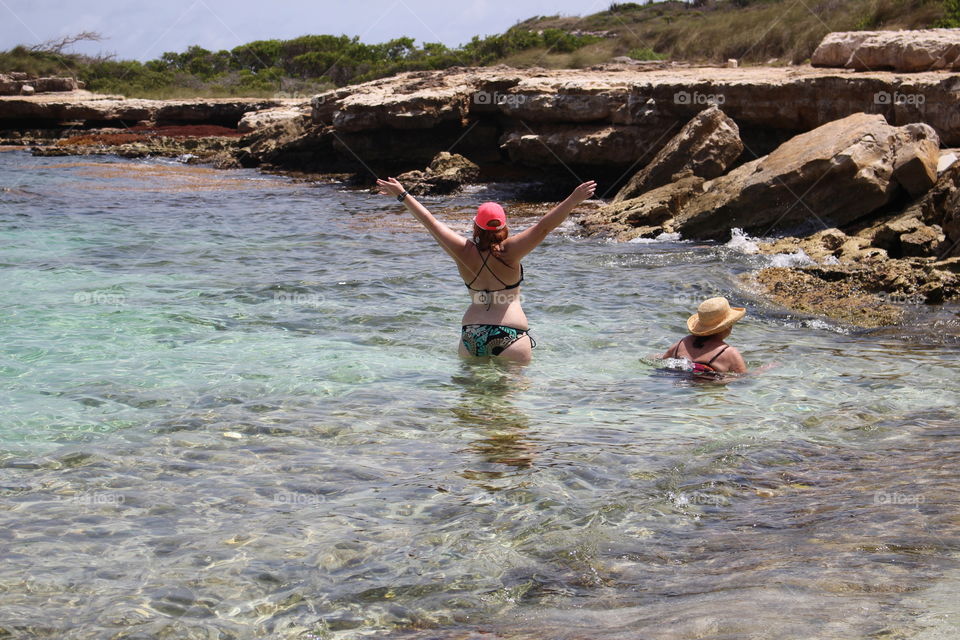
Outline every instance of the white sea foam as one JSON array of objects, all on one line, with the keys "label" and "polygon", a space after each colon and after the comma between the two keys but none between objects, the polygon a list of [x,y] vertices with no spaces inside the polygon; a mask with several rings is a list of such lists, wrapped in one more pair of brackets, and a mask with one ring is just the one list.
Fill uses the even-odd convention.
[{"label": "white sea foam", "polygon": [[796,253],[777,254],[770,257],[770,266],[777,267],[788,267],[786,268],[809,266],[817,263],[802,249],[798,249]]},{"label": "white sea foam", "polygon": [[731,228],[731,239],[724,245],[726,248],[750,255],[759,253],[759,248],[755,240],[743,232],[742,228]]},{"label": "white sea foam", "polygon": [[653,238],[646,238],[640,237],[632,239],[627,242],[638,244],[651,244],[665,242],[682,242],[680,233],[671,233],[663,232]]}]

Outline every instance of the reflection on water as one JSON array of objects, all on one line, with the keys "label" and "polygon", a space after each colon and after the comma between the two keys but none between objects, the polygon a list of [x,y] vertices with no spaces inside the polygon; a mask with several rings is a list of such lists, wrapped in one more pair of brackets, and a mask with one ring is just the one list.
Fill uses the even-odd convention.
[{"label": "reflection on water", "polygon": [[[766,306],[736,287],[736,274],[759,260],[723,249],[666,243],[621,245],[578,238],[570,227],[529,257],[525,307],[540,344],[529,367],[460,359],[454,348],[466,296],[450,261],[385,198],[237,172],[218,174],[148,162],[75,163],[13,152],[0,155],[0,183],[19,190],[0,192],[0,393],[0,636],[47,638],[638,638],[956,638],[960,535],[957,343],[896,332],[849,333]],[[772,361],[777,367],[722,386],[666,376],[643,358],[675,340],[700,293],[721,295],[751,308],[735,337],[752,370]],[[475,201],[499,198],[495,189],[427,201],[461,230]],[[951,308],[929,309],[929,322],[949,323]],[[176,189],[197,182],[188,199]]]},{"label": "reflection on water", "polygon": [[473,480],[493,480],[511,474],[504,466],[522,469],[531,467],[535,464],[536,446],[532,439],[530,418],[511,403],[511,396],[526,390],[530,385],[530,381],[526,379],[523,365],[493,360],[489,362],[463,361],[460,375],[454,376],[453,381],[463,387],[462,400],[452,411],[458,423],[466,432],[476,432],[478,437],[467,449],[476,453],[486,464],[464,471],[464,477]]}]

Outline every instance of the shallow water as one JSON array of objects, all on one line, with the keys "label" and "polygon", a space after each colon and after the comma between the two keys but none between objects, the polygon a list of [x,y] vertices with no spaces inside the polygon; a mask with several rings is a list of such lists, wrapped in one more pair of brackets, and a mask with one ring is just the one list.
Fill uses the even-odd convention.
[{"label": "shallow water", "polygon": [[[0,411],[0,627],[16,637],[397,638],[953,638],[960,634],[960,514],[956,308],[916,309],[917,324],[942,331],[853,333],[765,306],[738,285],[737,275],[765,260],[724,247],[674,242],[619,244],[580,238],[569,224],[527,259],[523,301],[539,346],[528,368],[460,361],[455,350],[460,316],[468,299],[448,258],[386,197],[242,171],[213,172],[168,162],[42,158],[0,152],[0,318],[2,407]],[[752,365],[775,364],[769,371],[728,385],[692,384],[642,361],[680,337],[686,316],[700,300],[719,293],[750,308],[731,338]],[[503,186],[425,202],[464,232],[475,202],[511,196]]]}]

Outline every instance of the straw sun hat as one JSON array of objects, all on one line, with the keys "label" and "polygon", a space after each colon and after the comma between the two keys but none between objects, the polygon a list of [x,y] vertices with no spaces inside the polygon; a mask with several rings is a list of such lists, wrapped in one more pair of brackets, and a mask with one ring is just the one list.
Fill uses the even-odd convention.
[{"label": "straw sun hat", "polygon": [[745,316],[746,312],[745,308],[731,307],[725,297],[715,297],[704,301],[698,307],[697,313],[690,316],[687,322],[688,329],[691,334],[699,336],[707,336],[722,332],[733,325]]}]

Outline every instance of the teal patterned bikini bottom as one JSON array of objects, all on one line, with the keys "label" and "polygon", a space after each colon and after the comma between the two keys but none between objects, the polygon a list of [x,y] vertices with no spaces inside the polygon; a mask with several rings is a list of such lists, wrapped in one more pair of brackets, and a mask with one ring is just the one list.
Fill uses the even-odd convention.
[{"label": "teal patterned bikini bottom", "polygon": [[504,350],[522,337],[527,336],[531,341],[531,347],[535,347],[536,343],[526,330],[501,325],[471,324],[462,326],[461,338],[465,347],[470,354],[476,356],[496,356],[501,354]]}]

